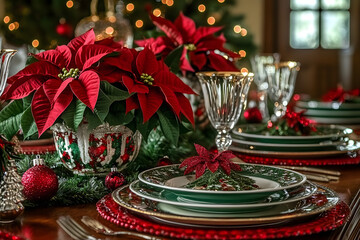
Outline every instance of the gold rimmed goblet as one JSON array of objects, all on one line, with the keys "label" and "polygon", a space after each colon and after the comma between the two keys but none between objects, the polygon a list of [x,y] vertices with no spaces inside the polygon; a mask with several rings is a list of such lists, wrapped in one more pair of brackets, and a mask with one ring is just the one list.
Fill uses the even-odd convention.
[{"label": "gold rimmed goblet", "polygon": [[219,151],[226,151],[232,142],[230,131],[235,125],[239,119],[242,112],[246,105],[248,91],[254,76],[254,73],[228,72],[199,72],[197,75],[200,81],[205,103],[206,112],[213,126],[217,131],[216,144]]}]

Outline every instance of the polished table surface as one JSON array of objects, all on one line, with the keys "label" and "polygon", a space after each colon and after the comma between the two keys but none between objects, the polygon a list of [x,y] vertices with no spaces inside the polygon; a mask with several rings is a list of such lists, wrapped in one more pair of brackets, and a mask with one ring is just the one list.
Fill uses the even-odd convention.
[{"label": "polished table surface", "polygon": [[[17,222],[9,225],[0,225],[0,229],[5,230],[30,240],[68,240],[72,239],[57,225],[56,220],[59,216],[66,215],[70,215],[77,221],[82,224],[80,220],[82,216],[87,215],[99,220],[101,222],[114,230],[122,230],[120,227],[105,220],[97,213],[95,204],[86,204],[84,205],[78,205],[67,207],[50,207],[27,209]],[[348,165],[346,166],[325,166],[320,168],[332,170],[339,170],[341,174],[340,180],[336,182],[324,183],[319,183],[329,187],[337,192],[342,200],[349,204],[352,200],[360,187],[360,165]],[[317,234],[306,237],[292,238],[301,240],[306,239],[328,239],[332,232],[327,232],[325,233]],[[107,239],[140,239],[136,237],[107,237]],[[105,238],[106,236],[96,233],[88,228],[88,231],[98,238]]]}]

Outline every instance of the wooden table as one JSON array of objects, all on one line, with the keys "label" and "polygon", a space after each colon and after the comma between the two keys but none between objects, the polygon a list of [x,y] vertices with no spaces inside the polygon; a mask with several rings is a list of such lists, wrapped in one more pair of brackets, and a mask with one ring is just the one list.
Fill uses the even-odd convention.
[{"label": "wooden table", "polygon": [[[57,225],[56,220],[60,215],[71,215],[78,223],[83,215],[87,215],[97,219],[111,228],[115,230],[120,230],[120,227],[104,220],[97,212],[94,204],[87,204],[68,207],[48,207],[32,209],[26,209],[24,213],[16,223],[8,225],[0,225],[0,229],[8,231],[17,235],[23,236],[30,240],[70,240],[71,238]],[[330,187],[337,192],[342,200],[349,204],[352,200],[360,186],[360,166],[354,165],[350,165],[346,166],[327,166],[322,168],[326,169],[339,170],[342,174],[339,181],[325,184],[321,183],[322,185]],[[329,232],[313,235],[307,237],[295,238],[300,240],[307,239],[328,239],[331,233]],[[135,237],[108,237],[108,239],[140,239]],[[100,238],[105,238],[104,235],[97,234],[91,230],[88,231]]]}]

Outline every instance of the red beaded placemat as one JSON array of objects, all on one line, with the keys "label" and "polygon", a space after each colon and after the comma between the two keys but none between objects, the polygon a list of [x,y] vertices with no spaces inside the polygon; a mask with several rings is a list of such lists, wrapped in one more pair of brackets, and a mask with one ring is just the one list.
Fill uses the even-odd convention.
[{"label": "red beaded placemat", "polygon": [[298,158],[285,158],[267,157],[250,155],[234,152],[235,155],[245,162],[250,163],[262,164],[269,165],[273,165],[306,166],[310,166],[333,165],[338,165],[359,164],[360,162],[360,154],[354,157],[350,156],[333,157],[323,158],[308,158],[304,159]]},{"label": "red beaded placemat", "polygon": [[306,221],[289,224],[283,226],[279,226],[251,228],[247,227],[230,229],[210,229],[174,227],[157,223],[144,219],[132,214],[128,211],[117,204],[112,198],[111,194],[108,194],[98,201],[96,205],[98,211],[103,218],[113,223],[125,228],[136,231],[164,237],[187,239],[269,239],[308,235],[331,230],[336,228],[344,224],[348,218],[350,210],[346,203],[342,202],[338,203],[334,208],[323,213],[318,217]]},{"label": "red beaded placemat", "polygon": [[10,233],[0,230],[0,240],[25,240],[24,238],[17,236],[14,235]]}]

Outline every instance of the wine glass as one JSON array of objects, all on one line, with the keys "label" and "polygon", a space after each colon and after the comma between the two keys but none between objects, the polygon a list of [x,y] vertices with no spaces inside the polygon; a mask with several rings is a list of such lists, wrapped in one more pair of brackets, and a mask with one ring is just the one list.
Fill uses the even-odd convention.
[{"label": "wine glass", "polygon": [[238,121],[242,111],[246,105],[248,91],[254,75],[253,73],[229,72],[200,72],[196,74],[199,78],[204,98],[206,111],[211,123],[218,133],[216,140],[217,147],[220,152],[228,149],[232,142],[230,131]]},{"label": "wine glass", "polygon": [[270,118],[269,113],[267,99],[267,95],[268,83],[266,80],[266,75],[265,71],[264,64],[271,64],[278,63],[280,60],[280,54],[278,53],[265,53],[261,54],[257,54],[254,56],[250,58],[251,65],[254,73],[254,81],[257,86],[258,91],[259,103],[259,109],[261,113],[263,120],[267,121]]},{"label": "wine glass", "polygon": [[265,70],[269,87],[268,88],[268,93],[269,97],[274,103],[274,114],[271,118],[272,121],[276,121],[281,118],[285,114],[287,106],[293,94],[296,80],[297,74],[300,69],[300,62],[288,61],[286,62],[282,62],[271,64],[265,64]]}]

